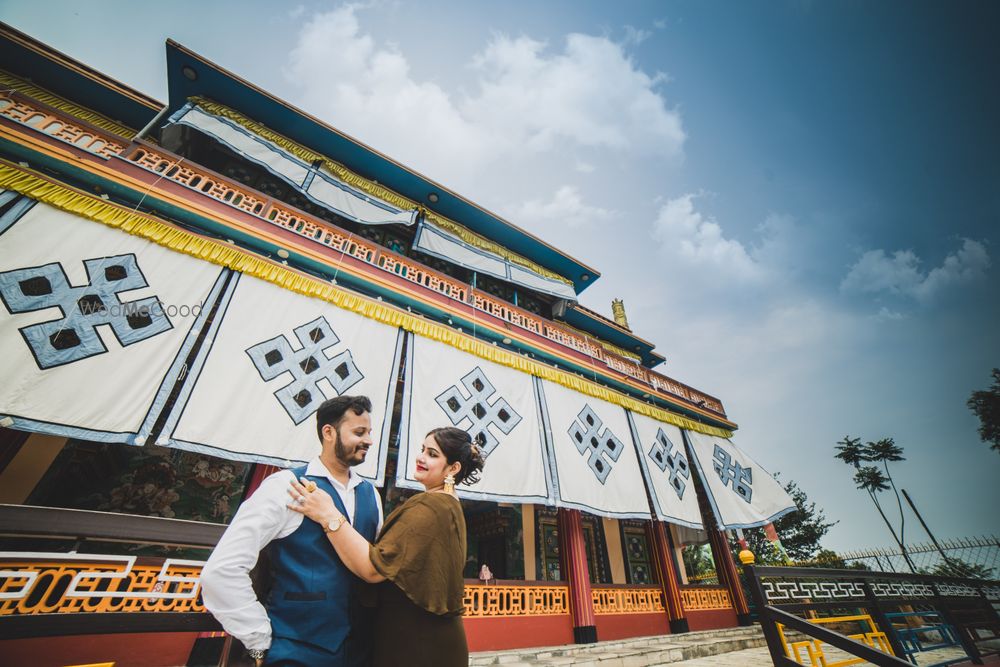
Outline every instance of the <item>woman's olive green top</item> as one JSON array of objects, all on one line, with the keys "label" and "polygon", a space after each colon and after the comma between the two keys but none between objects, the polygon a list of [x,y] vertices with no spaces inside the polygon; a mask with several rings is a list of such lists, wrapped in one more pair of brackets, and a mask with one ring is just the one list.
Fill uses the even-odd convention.
[{"label": "woman's olive green top", "polygon": [[463,571],[466,557],[466,527],[460,503],[455,497],[445,493],[430,493],[424,492],[412,497],[387,517],[377,541],[370,548],[370,559],[377,572],[394,583],[414,604],[431,613],[446,616],[462,614],[464,591]]}]

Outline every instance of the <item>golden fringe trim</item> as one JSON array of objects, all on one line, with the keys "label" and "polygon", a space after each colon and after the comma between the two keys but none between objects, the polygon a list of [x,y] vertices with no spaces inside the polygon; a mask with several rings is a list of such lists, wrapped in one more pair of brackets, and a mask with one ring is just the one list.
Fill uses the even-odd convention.
[{"label": "golden fringe trim", "polygon": [[10,189],[65,211],[105,224],[179,252],[267,281],[294,292],[324,301],[374,320],[441,342],[484,359],[557,383],[576,391],[626,408],[640,414],[690,430],[726,438],[731,437],[732,431],[703,424],[624,395],[573,374],[561,371],[458,332],[451,328],[335,287],[328,283],[253,255],[235,246],[197,235],[164,222],[74,190],[5,164],[0,164],[0,188]]},{"label": "golden fringe trim", "polygon": [[137,132],[98,113],[75,104],[46,90],[29,83],[3,70],[0,70],[0,86],[12,88],[40,102],[86,121],[95,126],[127,139],[132,138]]},{"label": "golden fringe trim", "polygon": [[547,278],[571,285],[572,281],[519,255],[451,220],[440,216],[407,198],[353,172],[323,155],[311,150],[230,108],[202,97],[192,97],[191,100],[204,110],[237,123],[309,163],[320,162],[322,167],[344,182],[366,193],[403,210],[420,210],[427,221],[450,232],[472,246],[491,252]]}]

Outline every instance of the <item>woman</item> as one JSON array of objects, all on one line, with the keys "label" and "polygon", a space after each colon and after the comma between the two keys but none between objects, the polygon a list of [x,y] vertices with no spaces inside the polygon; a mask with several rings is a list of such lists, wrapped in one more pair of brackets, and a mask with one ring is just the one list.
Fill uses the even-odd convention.
[{"label": "woman", "polygon": [[375,629],[374,666],[379,667],[415,666],[464,667],[468,664],[468,650],[462,620],[464,589],[462,574],[466,555],[466,526],[460,504],[453,490],[456,483],[474,484],[483,465],[481,452],[465,431],[452,427],[433,429],[426,437],[416,460],[414,478],[425,487],[425,492],[413,496],[389,515],[375,544],[369,544],[338,511],[329,495],[303,479],[303,484],[292,482],[290,508],[319,523],[344,564],[364,581],[379,584]]}]

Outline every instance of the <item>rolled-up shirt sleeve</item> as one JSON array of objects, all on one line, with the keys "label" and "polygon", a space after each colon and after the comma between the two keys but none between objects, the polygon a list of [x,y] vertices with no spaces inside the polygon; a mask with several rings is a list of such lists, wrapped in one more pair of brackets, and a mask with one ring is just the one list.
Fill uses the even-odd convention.
[{"label": "rolled-up shirt sleeve", "polygon": [[227,632],[242,642],[247,649],[268,649],[271,643],[271,625],[265,609],[254,592],[249,574],[256,564],[261,550],[281,533],[293,512],[287,508],[288,497],[287,490],[292,474],[285,470],[267,477],[252,496],[242,504],[205,565],[201,574],[202,598],[205,605]]}]

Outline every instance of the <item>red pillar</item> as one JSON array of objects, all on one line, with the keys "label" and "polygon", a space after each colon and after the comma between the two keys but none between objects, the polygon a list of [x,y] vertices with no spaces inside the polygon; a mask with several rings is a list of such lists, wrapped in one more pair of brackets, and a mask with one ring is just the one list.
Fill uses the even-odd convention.
[{"label": "red pillar", "polygon": [[563,578],[568,581],[570,592],[570,605],[573,622],[574,641],[581,644],[588,643],[595,643],[597,639],[596,621],[594,613],[589,571],[580,511],[560,508],[558,512],[558,528],[560,547],[560,556]]},{"label": "red pillar", "polygon": [[245,500],[251,496],[254,491],[259,487],[265,478],[282,469],[276,466],[258,463],[254,465],[247,483],[243,499]]},{"label": "red pillar", "polygon": [[738,621],[741,626],[750,626],[749,608],[738,575],[730,547],[723,531],[713,527],[707,527],[718,576],[721,584],[727,587],[737,615]]},{"label": "red pillar", "polygon": [[664,596],[671,632],[676,633],[685,632],[689,630],[674,566],[674,557],[667,531],[667,526],[663,522],[654,520],[647,523],[647,535],[652,548],[656,570]]}]

